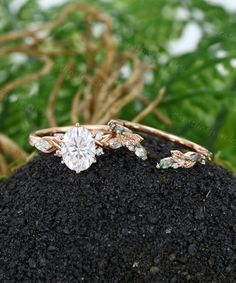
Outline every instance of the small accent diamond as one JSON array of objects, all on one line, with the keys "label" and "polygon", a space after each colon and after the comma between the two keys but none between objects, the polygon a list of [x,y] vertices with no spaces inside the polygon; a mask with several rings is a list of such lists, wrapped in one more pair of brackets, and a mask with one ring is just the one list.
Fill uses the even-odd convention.
[{"label": "small accent diamond", "polygon": [[134,151],[135,148],[134,143],[133,145],[131,141],[125,141],[124,143],[124,147],[125,145],[130,151]]},{"label": "small accent diamond", "polygon": [[115,120],[111,120],[108,124],[110,131],[113,131],[116,125],[116,121]]},{"label": "small accent diamond", "polygon": [[41,140],[38,141],[35,145],[36,148],[41,151],[45,153],[49,151],[48,150],[53,146],[46,140],[41,139]]},{"label": "small accent diamond", "polygon": [[100,131],[96,132],[95,136],[95,140],[100,141],[103,137],[104,133]]},{"label": "small accent diamond", "polygon": [[117,141],[118,140],[114,138],[112,139],[108,142],[110,147],[113,149],[117,149],[121,147],[122,145]]},{"label": "small accent diamond", "polygon": [[54,156],[61,157],[62,157],[61,151],[59,150],[57,150],[54,155]]},{"label": "small accent diamond", "polygon": [[102,148],[100,147],[99,146],[96,150],[96,152],[95,152],[97,156],[100,156],[104,154],[104,152]]},{"label": "small accent diamond", "polygon": [[54,137],[60,140],[62,140],[64,138],[64,134],[59,133],[55,133],[57,134],[54,134]]}]

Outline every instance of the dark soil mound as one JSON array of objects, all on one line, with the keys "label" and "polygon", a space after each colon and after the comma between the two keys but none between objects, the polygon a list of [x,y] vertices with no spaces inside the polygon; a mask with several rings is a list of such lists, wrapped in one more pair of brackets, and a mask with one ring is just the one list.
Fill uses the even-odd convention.
[{"label": "dark soil mound", "polygon": [[0,282],[63,282],[87,282],[91,283],[102,282],[108,283],[119,282],[205,282],[236,282],[236,179],[223,169],[212,164],[205,166],[196,166],[191,169],[179,169],[157,170],[154,165],[160,157],[168,156],[172,145],[161,141],[149,140],[146,145],[150,153],[149,160],[143,161],[135,157],[133,153],[125,149],[113,150],[98,158],[98,162],[78,176],[60,163],[60,158],[49,155],[42,155],[23,167],[0,186]]}]

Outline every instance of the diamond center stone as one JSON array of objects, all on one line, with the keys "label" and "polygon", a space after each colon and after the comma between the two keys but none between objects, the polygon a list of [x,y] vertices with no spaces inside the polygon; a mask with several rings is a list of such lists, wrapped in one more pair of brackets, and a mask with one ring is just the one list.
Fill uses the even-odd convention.
[{"label": "diamond center stone", "polygon": [[62,142],[61,149],[61,155],[63,160],[67,167],[68,167],[72,170],[76,171],[78,173],[81,171],[88,169],[95,160],[95,154],[96,150],[95,141],[90,131],[85,128],[80,126],[76,126],[69,129],[65,134]]}]

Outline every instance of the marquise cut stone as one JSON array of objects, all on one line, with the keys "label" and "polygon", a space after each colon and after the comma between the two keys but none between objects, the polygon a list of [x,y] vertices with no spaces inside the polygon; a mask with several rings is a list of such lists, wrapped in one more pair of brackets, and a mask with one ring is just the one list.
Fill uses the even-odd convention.
[{"label": "marquise cut stone", "polygon": [[47,153],[49,149],[53,146],[49,143],[49,141],[41,139],[41,140],[38,141],[35,145],[36,148],[41,151],[45,153]]},{"label": "marquise cut stone", "polygon": [[62,142],[61,149],[61,155],[63,160],[67,167],[68,167],[72,170],[76,171],[78,173],[87,169],[88,169],[95,160],[96,149],[95,142],[94,138],[89,130],[85,128],[80,126],[76,126],[69,129],[65,134]]}]

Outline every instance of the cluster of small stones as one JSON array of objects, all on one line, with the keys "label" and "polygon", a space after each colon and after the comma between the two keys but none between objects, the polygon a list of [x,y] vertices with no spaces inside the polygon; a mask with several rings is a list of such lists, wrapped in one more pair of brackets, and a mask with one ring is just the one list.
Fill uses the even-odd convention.
[{"label": "cluster of small stones", "polygon": [[173,156],[162,159],[159,163],[158,162],[156,167],[159,169],[163,169],[174,168],[174,169],[181,168],[191,168],[197,163],[199,163],[205,165],[206,163],[206,156],[203,155],[199,153],[190,151],[186,153],[183,153],[177,150],[174,150],[170,152],[172,153],[170,154]]},{"label": "cluster of small stones", "polygon": [[[103,138],[104,133],[100,131],[99,131],[95,133],[94,139],[97,141],[101,141]],[[96,147],[95,154],[98,156],[100,156],[104,154],[103,148],[102,147],[97,145]]]},{"label": "cluster of small stones", "polygon": [[109,144],[110,148],[115,149],[119,148],[123,146],[127,148],[131,151],[135,153],[136,156],[144,160],[148,159],[147,158],[147,152],[145,148],[139,143],[142,139],[142,137],[136,134],[134,134],[127,128],[123,126],[118,124],[114,121],[112,119],[112,121],[108,123],[110,130],[111,131],[117,135],[114,138],[110,139]]}]

